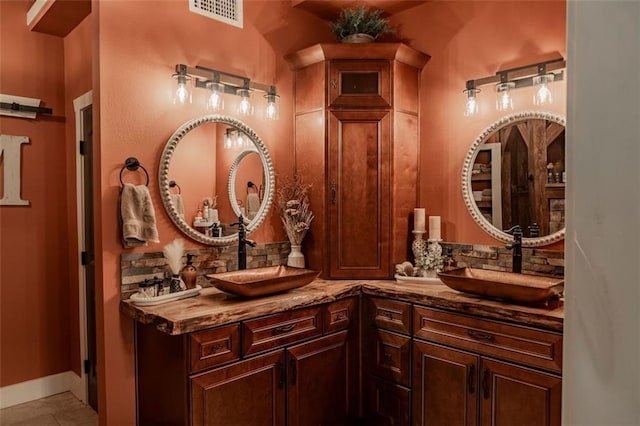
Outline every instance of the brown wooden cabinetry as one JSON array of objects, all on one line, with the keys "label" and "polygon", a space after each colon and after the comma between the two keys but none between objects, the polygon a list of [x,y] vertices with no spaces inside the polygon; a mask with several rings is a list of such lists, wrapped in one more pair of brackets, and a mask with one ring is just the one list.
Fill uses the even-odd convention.
[{"label": "brown wooden cabinetry", "polygon": [[[413,425],[485,425],[512,424],[532,426],[560,426],[561,390],[561,360],[562,336],[555,333],[416,306],[414,310],[414,337],[430,341],[413,340]],[[494,356],[521,363],[517,364],[494,358]]]},{"label": "brown wooden cabinetry", "polygon": [[140,425],[274,425],[349,424],[359,415],[358,364],[358,327],[353,326],[359,317],[358,298],[350,298],[323,305],[285,312],[179,336],[171,336],[160,332],[151,326],[136,323],[136,350],[138,417]]},{"label": "brown wooden cabinetry", "polygon": [[419,140],[418,123],[419,104],[418,100],[420,71],[429,57],[401,43],[374,43],[364,49],[360,46],[344,44],[319,44],[287,56],[296,73],[295,114],[295,167],[312,186],[310,201],[315,218],[304,247],[309,268],[323,271],[322,276],[332,278],[386,278],[393,276],[392,265],[407,258],[407,240],[390,236],[407,234],[409,215],[417,201],[417,166]]},{"label": "brown wooden cabinetry", "polygon": [[409,303],[372,297],[364,299],[365,311],[365,317],[363,326],[364,342],[364,351],[363,355],[365,394],[365,414],[367,424],[384,425],[410,425],[411,377],[411,338],[410,334],[411,308]]}]

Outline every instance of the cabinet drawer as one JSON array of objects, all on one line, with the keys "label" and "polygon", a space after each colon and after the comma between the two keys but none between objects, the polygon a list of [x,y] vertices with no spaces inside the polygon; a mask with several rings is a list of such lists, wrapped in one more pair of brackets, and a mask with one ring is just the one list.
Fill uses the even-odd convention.
[{"label": "cabinet drawer", "polygon": [[411,306],[409,303],[378,298],[369,298],[367,318],[369,324],[375,324],[377,327],[406,334],[410,334],[411,310]]},{"label": "cabinet drawer", "polygon": [[240,336],[238,323],[231,325],[214,329],[191,333],[189,337],[190,347],[190,371],[195,371],[227,362],[239,359],[240,351]]},{"label": "cabinet drawer", "polygon": [[354,312],[356,300],[353,298],[349,298],[326,305],[324,309],[324,332],[327,333],[347,329],[350,327],[354,317]]},{"label": "cabinet drawer", "polygon": [[491,320],[483,319],[416,306],[414,310],[414,336],[423,339],[469,350],[561,373],[562,367],[562,344],[563,338],[561,334]]},{"label": "cabinet drawer", "polygon": [[270,316],[242,322],[243,338],[243,354],[248,355],[279,347],[305,339],[322,335],[321,307],[317,307],[282,313]]},{"label": "cabinet drawer", "polygon": [[370,341],[366,358],[368,363],[368,370],[379,376],[408,387],[410,380],[410,345],[411,341],[410,337],[388,332],[383,330],[373,328],[370,330],[373,335]]}]

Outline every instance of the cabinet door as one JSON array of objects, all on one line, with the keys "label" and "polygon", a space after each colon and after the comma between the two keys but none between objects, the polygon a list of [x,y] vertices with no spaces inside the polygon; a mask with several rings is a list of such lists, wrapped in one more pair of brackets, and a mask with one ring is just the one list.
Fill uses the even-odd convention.
[{"label": "cabinet door", "polygon": [[330,66],[329,99],[329,104],[331,108],[340,107],[389,107],[391,103],[390,62],[385,60],[364,61],[360,60],[333,60]]},{"label": "cabinet door", "polygon": [[[477,424],[477,407],[478,379],[477,374],[479,362],[479,357],[473,354],[425,342],[414,341],[413,400],[413,424],[423,426],[469,426]],[[510,425],[520,425],[516,421]]]},{"label": "cabinet door", "polygon": [[328,195],[329,217],[327,235],[329,247],[329,278],[387,278],[391,277],[390,264],[390,129],[390,111],[331,111],[329,125],[329,154]]},{"label": "cabinet door", "polygon": [[288,369],[288,426],[324,425],[350,425],[350,418],[356,415],[357,406],[357,376],[355,351],[352,343],[348,337],[349,331],[344,331],[314,340],[291,348],[287,349]]},{"label": "cabinet door", "polygon": [[403,386],[380,379],[369,373],[366,389],[366,420],[364,424],[368,425],[383,426],[410,426],[410,390]]},{"label": "cabinet door", "polygon": [[281,350],[210,371],[190,378],[191,410],[191,425],[239,425],[248,426],[285,425],[285,409],[284,390],[285,382],[284,351]]},{"label": "cabinet door", "polygon": [[499,426],[503,425],[536,426],[559,426],[561,422],[561,377],[494,360],[482,358],[481,391],[481,408],[482,414],[481,425],[492,425]]}]

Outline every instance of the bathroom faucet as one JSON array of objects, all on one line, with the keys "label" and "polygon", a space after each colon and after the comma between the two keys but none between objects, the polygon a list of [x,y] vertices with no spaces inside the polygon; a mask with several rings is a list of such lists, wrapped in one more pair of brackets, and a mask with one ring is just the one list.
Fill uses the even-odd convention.
[{"label": "bathroom faucet", "polygon": [[506,245],[505,248],[513,250],[512,265],[512,271],[515,273],[522,273],[522,241],[523,233],[520,225],[516,225],[504,232],[510,233],[514,236],[513,242]]},{"label": "bathroom faucet", "polygon": [[247,244],[254,248],[256,246],[256,242],[255,242],[246,238],[246,233],[244,223],[244,219],[242,215],[239,215],[237,223],[233,223],[232,226],[238,226],[238,239],[239,243],[238,250],[238,270],[242,270],[246,269],[246,246]]}]

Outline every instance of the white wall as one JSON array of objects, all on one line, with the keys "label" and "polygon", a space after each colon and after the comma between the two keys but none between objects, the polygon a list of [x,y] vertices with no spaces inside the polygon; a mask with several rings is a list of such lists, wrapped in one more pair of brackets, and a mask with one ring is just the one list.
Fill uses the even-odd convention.
[{"label": "white wall", "polygon": [[566,266],[566,303],[563,396],[563,425],[640,425],[640,1],[598,1],[568,0],[568,96],[567,117],[568,155]]}]

